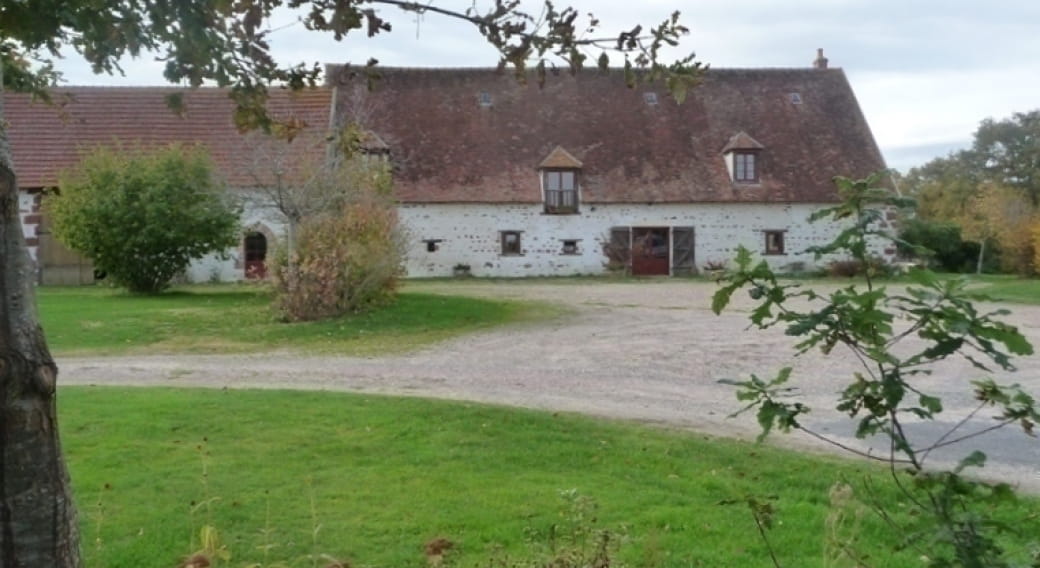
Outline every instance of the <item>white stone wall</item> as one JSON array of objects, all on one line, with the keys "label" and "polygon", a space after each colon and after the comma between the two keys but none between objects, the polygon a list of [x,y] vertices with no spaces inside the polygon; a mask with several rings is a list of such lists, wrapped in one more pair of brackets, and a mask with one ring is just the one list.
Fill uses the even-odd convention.
[{"label": "white stone wall", "polygon": [[38,230],[41,218],[40,209],[41,197],[39,192],[31,193],[20,189],[18,196],[19,215],[22,223],[23,234],[25,238],[28,252],[31,259],[35,262],[37,258],[38,246]]},{"label": "white stone wall", "polygon": [[[838,226],[826,223],[807,224],[808,215],[824,205],[806,204],[589,204],[585,203],[578,215],[545,215],[540,204],[404,204],[399,207],[400,220],[408,233],[406,268],[408,277],[450,276],[455,264],[469,264],[474,276],[518,277],[529,276],[595,274],[603,272],[606,259],[602,252],[602,241],[608,238],[609,228],[617,226],[653,227],[693,226],[695,231],[695,262],[699,271],[707,261],[730,261],[740,244],[759,254],[764,252],[765,243],[764,230],[785,230],[785,254],[764,256],[775,270],[785,270],[800,262],[808,269],[814,266],[813,255],[804,253],[806,248],[828,242],[837,234]],[[522,231],[522,256],[501,255],[500,231]],[[565,239],[578,240],[578,254],[562,254]],[[435,252],[429,252],[425,241],[439,239]]]},{"label": "white stone wall", "polygon": [[185,274],[186,281],[196,283],[218,281],[224,282],[245,280],[245,274],[243,240],[246,233],[260,232],[268,236],[268,257],[271,258],[279,244],[284,240],[285,226],[280,214],[270,206],[265,205],[247,192],[243,191],[238,194],[242,209],[241,224],[243,230],[237,247],[230,248],[222,254],[213,253],[192,262]]},{"label": "white stone wall", "polygon": [[[763,254],[765,242],[763,230],[785,230],[785,254],[764,256],[775,269],[784,270],[802,262],[805,268],[814,267],[813,255],[804,253],[805,248],[827,242],[838,232],[836,225],[824,223],[807,224],[806,218],[823,205],[809,204],[702,204],[583,204],[580,215],[545,215],[541,204],[401,204],[398,212],[408,240],[406,263],[407,277],[451,276],[455,264],[468,264],[475,276],[509,277],[596,274],[604,272],[603,240],[608,238],[611,226],[656,227],[695,227],[695,263],[699,270],[709,261],[731,261],[739,244]],[[220,255],[214,253],[192,263],[184,276],[188,282],[236,281],[245,279],[242,243]],[[277,212],[259,202],[242,192],[242,232],[260,231],[267,235],[269,256],[284,239],[285,225]],[[36,221],[39,208],[37,196],[23,192],[19,196],[19,207],[30,253],[35,260]],[[521,231],[522,256],[502,256],[500,231]],[[563,254],[563,240],[577,240],[577,254]],[[428,252],[426,240],[438,240],[435,252]]]}]

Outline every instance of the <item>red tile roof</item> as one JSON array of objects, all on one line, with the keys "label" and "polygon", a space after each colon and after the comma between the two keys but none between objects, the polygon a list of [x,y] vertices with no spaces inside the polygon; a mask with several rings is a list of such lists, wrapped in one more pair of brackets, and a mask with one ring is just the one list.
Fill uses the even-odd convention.
[{"label": "red tile roof", "polygon": [[[233,105],[224,90],[209,88],[190,90],[171,87],[70,87],[55,89],[54,101],[61,101],[66,94],[72,97],[63,107],[33,104],[27,95],[5,93],[4,106],[16,174],[21,188],[53,187],[60,171],[76,164],[82,152],[97,146],[116,143],[135,144],[151,147],[173,143],[200,143],[208,148],[219,172],[231,186],[245,187],[257,185],[257,173],[265,184],[273,174],[272,170],[256,172],[256,156],[250,136],[239,133],[231,120]],[[268,107],[273,116],[281,119],[296,118],[306,123],[307,127],[284,151],[289,161],[295,163],[309,159],[320,160],[324,154],[323,143],[329,131],[331,95],[330,89],[315,89],[294,93],[272,89]],[[184,92],[185,115],[179,117],[166,105],[165,96],[179,92]]]},{"label": "red tile roof", "polygon": [[[836,175],[863,176],[886,167],[845,75],[840,69],[713,69],[680,106],[659,85],[627,89],[620,71],[603,74],[593,70],[550,77],[541,90],[535,80],[520,85],[510,73],[500,74],[491,69],[384,69],[375,89],[359,102],[355,88],[345,79],[337,79],[332,66],[332,84],[340,83],[336,116],[356,116],[352,105],[365,105],[366,127],[387,141],[398,169],[394,189],[403,202],[540,202],[538,166],[559,145],[582,163],[582,192],[585,202],[828,202],[838,199],[831,179]],[[764,147],[759,154],[761,184],[737,184],[730,180],[722,150],[740,132]],[[657,104],[648,103],[647,91],[657,91]]]}]

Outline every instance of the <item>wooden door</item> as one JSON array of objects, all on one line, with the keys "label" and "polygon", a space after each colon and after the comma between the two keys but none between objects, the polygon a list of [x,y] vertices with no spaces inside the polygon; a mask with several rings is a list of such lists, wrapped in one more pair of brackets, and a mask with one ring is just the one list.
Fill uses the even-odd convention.
[{"label": "wooden door", "polygon": [[672,263],[671,272],[673,276],[691,275],[696,274],[694,250],[695,252],[694,227],[672,227]]},{"label": "wooden door", "polygon": [[40,272],[39,279],[41,285],[52,285],[69,286],[93,284],[95,280],[93,264],[90,260],[69,249],[56,239],[52,233],[45,216],[37,230],[38,239],[37,258]]},{"label": "wooden door", "polygon": [[669,229],[665,227],[632,227],[632,247],[631,251],[633,275],[669,275],[670,248],[669,243]]}]

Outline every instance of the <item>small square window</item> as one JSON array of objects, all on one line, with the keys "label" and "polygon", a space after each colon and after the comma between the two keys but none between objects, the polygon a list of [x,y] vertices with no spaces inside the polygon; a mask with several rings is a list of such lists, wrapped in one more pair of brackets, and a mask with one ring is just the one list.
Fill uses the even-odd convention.
[{"label": "small square window", "polygon": [[802,99],[799,92],[793,92],[789,94],[789,99],[792,104],[802,104]]},{"label": "small square window", "polygon": [[481,91],[478,95],[478,99],[480,106],[484,107],[488,107],[492,106],[492,97],[490,93],[486,91]]},{"label": "small square window", "polygon": [[734,165],[733,177],[736,182],[752,183],[758,181],[757,154],[754,152],[744,151],[742,152],[738,151],[733,154]]},{"label": "small square window", "polygon": [[765,243],[765,255],[780,255],[785,254],[785,250],[784,241],[785,231],[779,230],[770,230],[764,231]]},{"label": "small square window", "polygon": [[514,256],[522,254],[521,241],[521,231],[503,231],[500,233],[501,239],[501,254],[507,256],[511,255]]},{"label": "small square window", "polygon": [[575,239],[562,240],[562,255],[578,255],[578,241]]},{"label": "small square window", "polygon": [[658,104],[658,97],[656,92],[644,92],[643,97],[646,104],[653,106]]}]

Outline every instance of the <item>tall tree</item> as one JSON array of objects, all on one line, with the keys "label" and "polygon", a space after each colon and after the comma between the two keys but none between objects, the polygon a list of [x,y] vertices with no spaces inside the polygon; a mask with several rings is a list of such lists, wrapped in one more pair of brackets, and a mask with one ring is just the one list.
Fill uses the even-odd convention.
[{"label": "tall tree", "polygon": [[905,191],[918,199],[920,215],[931,220],[953,220],[970,212],[972,200],[979,196],[986,183],[1015,189],[1035,205],[1040,205],[1040,109],[1024,113],[1015,113],[1012,117],[1000,120],[988,119],[982,121],[973,135],[973,143],[970,149],[958,151],[911,169],[901,183]]},{"label": "tall tree", "polygon": [[[501,53],[501,66],[511,66],[523,80],[529,67],[539,84],[551,74],[554,59],[573,71],[582,68],[591,50],[599,51],[598,66],[609,66],[607,51],[623,52],[626,77],[633,83],[640,79],[664,81],[679,100],[704,71],[691,55],[668,65],[657,60],[662,49],[676,44],[687,31],[679,22],[677,14],[645,32],[641,25],[611,37],[596,37],[598,23],[591,15],[586,23],[573,8],[558,9],[547,0],[538,12],[526,12],[518,0],[495,0],[460,11],[444,9],[427,2],[389,0],[22,0],[0,4],[0,101],[5,88],[30,92],[44,98],[57,76],[50,63],[62,49],[72,49],[83,55],[98,73],[120,72],[119,58],[151,50],[166,62],[165,78],[197,87],[207,81],[226,87],[237,104],[235,119],[239,127],[269,129],[273,123],[264,110],[268,84],[284,84],[300,89],[319,80],[320,68],[279,64],[271,54],[268,21],[274,9],[284,7],[300,11],[302,24],[312,31],[329,33],[337,40],[359,31],[371,36],[391,30],[376,8],[387,6],[417,13],[431,13],[468,22]],[[0,333],[0,566],[80,567],[75,514],[58,440],[54,399],[57,370],[38,324],[32,290],[32,269],[25,247],[18,213],[17,186],[0,105]],[[170,97],[171,106],[178,107],[178,97]]]},{"label": "tall tree", "polygon": [[974,137],[973,153],[979,157],[979,166],[987,179],[998,184],[1017,189],[1036,206],[1040,204],[1040,109],[1024,113],[1015,113],[1012,117],[998,121],[987,119],[981,123]]},{"label": "tall tree", "polygon": [[913,196],[918,202],[917,212],[920,217],[932,221],[952,221],[966,214],[970,209],[971,200],[976,196],[981,177],[981,173],[976,166],[978,160],[972,151],[963,150],[944,157],[934,159],[920,167],[912,168],[902,180],[900,184],[906,194]]}]

